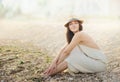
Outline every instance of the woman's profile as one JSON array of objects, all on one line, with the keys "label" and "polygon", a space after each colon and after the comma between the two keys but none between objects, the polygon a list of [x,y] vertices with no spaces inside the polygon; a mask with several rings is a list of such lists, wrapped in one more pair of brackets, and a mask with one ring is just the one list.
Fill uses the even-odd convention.
[{"label": "woman's profile", "polygon": [[54,75],[65,70],[66,69],[68,69],[69,73],[80,73],[78,72],[87,73],[94,73],[101,72],[106,70],[106,67],[107,59],[105,55],[100,49],[93,39],[88,34],[83,31],[82,23],[84,22],[76,18],[73,18],[69,20],[65,25],[65,26],[67,29],[66,37],[67,39],[67,44],[63,47],[58,55],[52,62],[50,66],[45,70],[43,74],[46,76],[49,76]]}]

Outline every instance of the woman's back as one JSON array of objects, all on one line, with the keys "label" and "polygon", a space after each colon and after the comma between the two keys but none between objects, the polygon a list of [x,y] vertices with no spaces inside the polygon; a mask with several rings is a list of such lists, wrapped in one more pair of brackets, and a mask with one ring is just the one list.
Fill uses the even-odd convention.
[{"label": "woman's back", "polygon": [[81,31],[80,35],[81,33],[81,42],[80,40],[79,44],[87,46],[92,48],[99,49],[100,49],[94,40],[86,33],[82,31]]}]

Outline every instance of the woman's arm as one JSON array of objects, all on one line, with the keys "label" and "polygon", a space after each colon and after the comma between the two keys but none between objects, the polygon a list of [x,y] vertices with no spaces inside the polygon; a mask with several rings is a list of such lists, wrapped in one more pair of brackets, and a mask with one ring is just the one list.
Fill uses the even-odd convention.
[{"label": "woman's arm", "polygon": [[69,44],[66,44],[61,50],[59,54],[56,56],[52,62],[52,64],[56,63],[56,65],[58,61],[64,50],[67,46]]},{"label": "woman's arm", "polygon": [[62,63],[60,62],[64,61],[64,59],[66,59],[72,50],[72,49],[78,45],[81,40],[82,42],[82,33],[78,32],[80,33],[76,33],[70,43],[69,45],[68,43],[68,45],[63,51],[59,57],[57,64]]},{"label": "woman's arm", "polygon": [[[69,44],[66,44],[61,50],[58,56],[56,56],[49,67],[49,68],[44,71],[44,74],[48,74],[48,73],[52,72],[53,68],[54,70],[58,64],[58,61],[62,54],[64,50],[67,46]],[[61,62],[62,62],[62,61],[61,60]],[[60,63],[60,62],[59,61],[59,63]]]}]

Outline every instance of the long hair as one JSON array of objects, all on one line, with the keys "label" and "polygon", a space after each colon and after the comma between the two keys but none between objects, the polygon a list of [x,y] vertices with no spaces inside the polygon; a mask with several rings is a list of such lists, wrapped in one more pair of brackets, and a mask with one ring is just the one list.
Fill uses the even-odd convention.
[{"label": "long hair", "polygon": [[[74,35],[74,34],[69,28],[68,26],[67,28],[66,37],[68,44],[70,43]],[[83,29],[82,23],[81,25],[79,22],[79,31],[82,31]]]}]

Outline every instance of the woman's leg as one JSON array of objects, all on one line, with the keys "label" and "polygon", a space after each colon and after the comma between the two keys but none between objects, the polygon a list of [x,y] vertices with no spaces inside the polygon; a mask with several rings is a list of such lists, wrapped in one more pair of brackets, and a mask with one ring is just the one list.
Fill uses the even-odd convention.
[{"label": "woman's leg", "polygon": [[57,73],[61,72],[67,68],[68,66],[67,67],[67,63],[68,62],[64,61],[62,62],[57,66],[55,71],[52,73],[48,75],[53,75]]}]

